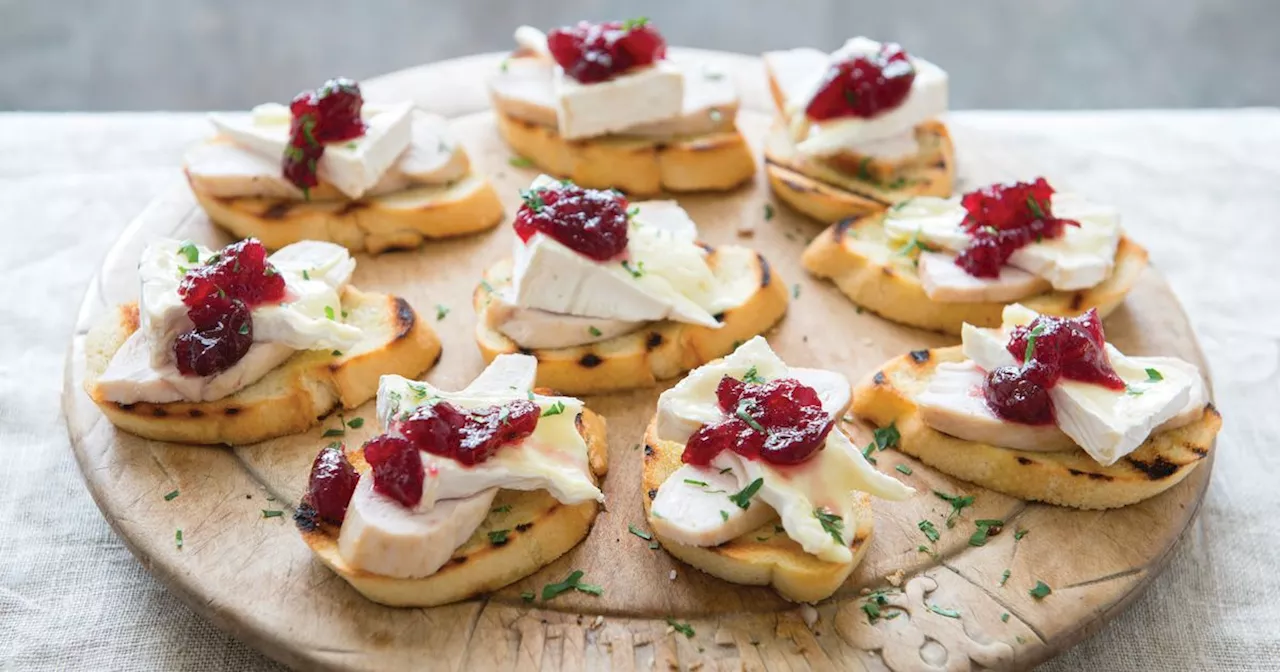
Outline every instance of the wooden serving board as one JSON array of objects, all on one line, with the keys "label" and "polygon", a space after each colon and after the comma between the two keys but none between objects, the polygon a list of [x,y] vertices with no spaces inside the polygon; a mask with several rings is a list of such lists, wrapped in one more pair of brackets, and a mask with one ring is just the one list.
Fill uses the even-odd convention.
[{"label": "wooden serving board", "polygon": [[[68,362],[63,402],[74,449],[89,489],[109,522],[144,565],[199,613],[277,660],[302,668],[380,669],[891,669],[895,670],[1030,667],[1093,633],[1118,612],[1153,578],[1197,510],[1209,478],[1211,460],[1166,494],[1119,511],[1085,512],[1029,503],[953,480],[893,450],[878,454],[878,467],[918,489],[910,502],[876,504],[875,536],[866,559],[836,596],[812,608],[785,603],[772,590],[727,584],[682,564],[628,532],[628,523],[644,528],[640,484],[642,430],[654,411],[658,389],[586,398],[589,406],[609,419],[610,472],[603,486],[609,503],[586,541],[538,573],[484,598],[432,609],[391,609],[366,601],[312,557],[289,519],[326,428],[339,427],[336,415],[309,433],[238,449],[191,447],[144,440],[115,430],[82,392],[84,332],[107,306],[136,297],[136,259],[146,242],[160,236],[194,239],[216,247],[229,241],[204,218],[184,184],[149,207],[112,248],[85,299]],[[755,184],[727,194],[680,197],[710,244],[751,244],[767,254],[781,280],[798,288],[788,316],[767,337],[784,359],[795,365],[833,369],[855,381],[906,350],[945,345],[956,339],[901,327],[856,310],[837,290],[802,273],[799,253],[822,227],[772,203],[762,177]],[[446,389],[459,389],[484,367],[473,339],[472,290],[485,266],[510,251],[512,233],[505,223],[494,232],[360,260],[354,283],[363,288],[400,294],[442,335],[444,358],[425,378]],[[511,214],[535,170],[513,167],[486,108],[483,80],[500,58],[491,54],[406,71],[365,85],[371,98],[414,98],[420,105],[449,115],[477,167],[492,177]],[[1108,336],[1126,353],[1178,356],[1204,366],[1182,308],[1158,274],[1148,269],[1126,304],[1107,321]],[[1050,152],[1020,153],[1018,142],[955,125],[963,188],[994,179],[1049,174],[1070,185],[1071,164]],[[759,61],[741,56],[685,51],[715,61],[739,81],[745,97],[739,124],[757,149],[770,120]],[[546,603],[525,604],[519,594],[561,580],[575,568],[605,588],[602,596],[568,593]],[[904,592],[887,597],[898,617],[869,624],[863,591],[886,586],[900,572]],[[977,498],[953,530],[942,524],[951,506],[929,492],[934,489]],[[968,545],[974,519],[1005,519],[1007,529],[980,548]],[[931,519],[942,532],[936,556],[916,550],[925,541],[916,523]],[[1052,595],[1037,601],[1027,593],[1040,580],[1053,587]],[[377,431],[369,421],[345,439],[359,442]],[[693,638],[672,630],[667,619],[693,625]],[[373,402],[344,416],[373,419]],[[866,443],[869,428],[852,425],[855,440]],[[744,221],[755,225],[753,238],[738,234]],[[909,477],[893,471],[898,463],[911,466]],[[437,304],[449,310],[438,322]],[[1028,532],[1015,543],[1014,528]]]}]

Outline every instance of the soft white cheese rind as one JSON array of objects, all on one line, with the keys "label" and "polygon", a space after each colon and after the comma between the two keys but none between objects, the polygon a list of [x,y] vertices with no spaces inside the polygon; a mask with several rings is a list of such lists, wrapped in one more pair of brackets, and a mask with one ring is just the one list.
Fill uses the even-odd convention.
[{"label": "soft white cheese rind", "polygon": [[680,116],[682,112],[685,82],[683,70],[662,59],[651,66],[622,74],[602,82],[583,84],[566,75],[562,68],[557,67],[553,77],[553,89],[556,101],[559,132],[564,139],[571,140],[600,136],[622,131],[642,124],[657,122]]}]

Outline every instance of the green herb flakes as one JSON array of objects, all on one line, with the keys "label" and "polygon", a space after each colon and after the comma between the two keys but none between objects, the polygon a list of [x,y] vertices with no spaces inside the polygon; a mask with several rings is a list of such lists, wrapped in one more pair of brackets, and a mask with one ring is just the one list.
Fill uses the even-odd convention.
[{"label": "green herb flakes", "polygon": [[266,519],[279,517],[283,517],[283,511],[279,510],[261,510],[262,518]]},{"label": "green herb flakes", "polygon": [[590,326],[588,329],[588,333],[593,337],[599,337],[603,334],[601,330],[594,326]]},{"label": "green herb flakes", "polygon": [[940,538],[940,534],[935,525],[931,521],[925,520],[920,520],[917,525],[921,532],[928,538],[930,542],[936,543]]},{"label": "green herb flakes", "polygon": [[176,489],[164,495],[164,501],[171,501],[179,496],[179,490]]},{"label": "green herb flakes", "polygon": [[926,604],[927,609],[932,612],[948,618],[959,619],[961,613],[957,610],[949,609],[938,606],[934,604]]},{"label": "green herb flakes", "polygon": [[729,496],[729,499],[740,508],[745,510],[749,508],[750,504],[750,500],[763,485],[763,478],[757,478],[737,493]]},{"label": "green herb flakes", "polygon": [[449,307],[448,307],[443,304],[436,304],[436,320],[439,321],[443,320],[449,313],[450,311]]},{"label": "green herb flakes", "polygon": [[905,475],[911,475],[913,472],[910,466],[903,464],[899,464],[895,466],[895,470]]},{"label": "green herb flakes", "polygon": [[520,168],[530,168],[534,167],[534,162],[526,157],[520,156],[513,156],[508,159],[508,164],[513,167]]},{"label": "green herb flakes", "polygon": [[563,402],[557,401],[541,412],[541,417],[547,417],[559,415],[563,413],[565,409]]},{"label": "green herb flakes", "polygon": [[823,509],[819,508],[814,510],[813,514],[819,521],[822,527],[832,538],[838,545],[844,546],[843,532],[844,532],[843,526],[844,522],[841,516],[836,515]]},{"label": "green herb flakes", "polygon": [[199,256],[199,252],[197,247],[193,242],[189,241],[183,241],[182,245],[178,248],[178,254],[182,255],[187,261],[189,263],[194,264],[198,262]]},{"label": "green herb flakes", "polygon": [[974,500],[974,496],[966,496],[952,495],[935,490],[932,492],[941,499],[948,502],[953,506],[945,521],[948,528],[954,527],[955,522],[963,509],[973,504]]},{"label": "green herb flakes", "polygon": [[508,540],[509,529],[497,530],[489,531],[487,535],[491,544],[499,546],[505,544]]},{"label": "green herb flakes", "polygon": [[774,206],[770,203],[764,203],[764,217],[765,221],[769,221],[773,219],[775,212]]},{"label": "green herb flakes", "polygon": [[1029,594],[1034,598],[1038,600],[1042,599],[1052,593],[1051,588],[1046,583],[1038,580],[1035,587],[1029,590]]},{"label": "green herb flakes", "polygon": [[175,530],[175,544],[177,549],[181,550],[184,545],[183,530],[180,528]]},{"label": "green herb flakes", "polygon": [[574,590],[600,596],[603,592],[602,586],[581,583],[584,572],[580,570],[574,570],[562,582],[544,585],[542,592],[542,600],[547,601],[567,591]]},{"label": "green herb flakes", "polygon": [[651,534],[639,528],[633,524],[629,524],[628,529],[630,533],[646,541],[652,541],[653,538]]},{"label": "green herb flakes", "polygon": [[346,423],[349,428],[356,429],[362,427],[364,423],[364,419],[361,417],[356,417]]},{"label": "green herb flakes", "polygon": [[666,620],[667,624],[673,628],[677,632],[691,639],[695,636],[695,631],[691,624],[678,622],[669,616]]}]

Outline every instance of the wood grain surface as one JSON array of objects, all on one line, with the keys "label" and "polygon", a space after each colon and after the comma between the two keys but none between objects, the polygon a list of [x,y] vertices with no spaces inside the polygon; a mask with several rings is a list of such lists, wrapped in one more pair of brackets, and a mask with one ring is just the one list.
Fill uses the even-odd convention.
[{"label": "wood grain surface", "polygon": [[[485,598],[433,609],[392,609],[369,603],[312,557],[289,521],[326,428],[339,427],[336,415],[309,433],[237,449],[189,447],[145,440],[114,430],[82,391],[84,331],[107,306],[137,297],[136,262],[143,245],[159,236],[189,238],[211,245],[226,244],[183,187],[154,202],[111,249],[85,299],[67,366],[63,402],[74,449],[90,491],[109,522],[147,569],[211,621],[286,664],[307,669],[782,669],[952,670],[1029,667],[1095,632],[1151,580],[1198,509],[1210,473],[1211,459],[1163,496],[1120,510],[1083,512],[1024,502],[951,479],[893,450],[877,454],[878,466],[918,489],[913,500],[876,505],[875,535],[866,559],[836,596],[812,608],[788,604],[768,589],[730,585],[686,567],[627,531],[629,523],[644,528],[639,488],[642,434],[662,388],[587,398],[588,406],[609,419],[610,472],[603,486],[609,503],[586,541],[542,571]],[[767,338],[789,364],[838,370],[854,381],[894,355],[954,341],[858,313],[834,287],[808,278],[799,267],[800,252],[822,227],[774,205],[760,180],[729,194],[680,197],[708,242],[748,244],[766,253],[780,278],[798,292],[787,317]],[[483,268],[510,251],[512,233],[505,225],[490,233],[375,257],[360,256],[354,282],[362,288],[404,295],[442,336],[444,358],[425,378],[446,389],[460,389],[484,367],[474,341],[470,295]],[[491,175],[511,214],[535,171],[512,167],[489,114],[482,82],[501,57],[488,55],[417,68],[366,83],[370,99],[406,98],[451,117],[476,166]],[[1128,354],[1179,356],[1204,367],[1198,346],[1178,302],[1158,274],[1148,269],[1125,305],[1106,321],[1109,338]],[[1047,152],[1028,153],[1006,138],[956,127],[962,189],[985,181],[1031,174],[1068,175],[1073,166]],[[770,119],[758,60],[735,55],[683,51],[681,55],[714,59],[731,72],[745,92],[740,126],[757,151]],[[576,592],[527,605],[519,595],[562,579],[575,568],[606,589],[599,597]],[[1005,519],[1006,530],[979,548],[968,545],[974,519]],[[885,616],[872,623],[863,609],[866,590],[891,587],[890,578],[903,587],[886,596]],[[976,497],[953,529],[942,524],[951,506],[929,492],[934,490]],[[916,523],[932,520],[943,535],[931,553]],[[1038,601],[1027,593],[1040,580],[1053,587],[1052,595]],[[378,430],[368,421],[345,440],[362,441]],[[668,619],[693,626],[692,638],[672,630]],[[860,443],[869,440],[868,428],[854,424],[849,428]],[[372,403],[345,415],[373,419]],[[740,235],[745,222],[754,227],[754,236]],[[437,304],[449,312],[436,322]]]}]

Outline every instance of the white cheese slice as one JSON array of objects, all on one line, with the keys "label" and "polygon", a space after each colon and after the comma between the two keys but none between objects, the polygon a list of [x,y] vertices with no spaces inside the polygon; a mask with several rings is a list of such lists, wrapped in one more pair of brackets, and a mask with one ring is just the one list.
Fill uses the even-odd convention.
[{"label": "white cheese slice", "polygon": [[[366,134],[350,141],[327,144],[317,167],[318,176],[352,199],[358,199],[375,186],[410,143],[412,134],[411,121],[412,104],[407,102],[383,108],[367,107],[363,115],[367,125]],[[219,133],[246,148],[265,157],[280,159],[289,144],[289,110],[285,105],[267,104],[256,107],[248,120],[241,115],[211,114],[210,118]]]},{"label": "white cheese slice", "polygon": [[[1058,427],[1101,465],[1108,466],[1137,449],[1156,428],[1183,414],[1192,402],[1192,393],[1198,377],[1182,367],[1166,367],[1168,371],[1160,370],[1163,380],[1151,381],[1141,358],[1128,358],[1108,343],[1105,350],[1112,367],[1127,386],[1125,390],[1115,390],[1094,384],[1062,379],[1049,390]],[[1008,341],[1007,330],[1015,324],[1026,324],[1025,313],[1035,314],[1020,305],[1012,311],[1006,310],[1005,329],[981,329],[965,324],[962,333],[964,354],[985,370],[1018,363],[1005,347]],[[1008,319],[1013,315],[1020,315],[1016,322]]]},{"label": "white cheese slice", "polygon": [[982,278],[973,276],[957,265],[955,255],[935,252],[922,252],[919,257],[917,271],[925,293],[932,300],[945,303],[1004,302],[1014,301],[1048,291],[1051,287],[1049,282],[1038,276],[1011,266],[1002,266],[997,278]]},{"label": "white cheese slice", "polygon": [[372,472],[366,472],[360,479],[350,502],[338,538],[338,552],[348,565],[375,574],[399,578],[414,578],[430,576],[446,563],[456,549],[466,542],[489,513],[497,488],[492,488],[464,498],[428,503],[425,499],[411,510],[374,490]]},{"label": "white cheese slice", "polygon": [[919,124],[944,114],[948,106],[948,77],[946,72],[931,62],[909,55],[916,74],[910,92],[899,106],[870,118],[848,117],[816,122],[806,117],[805,110],[821,85],[832,63],[852,57],[879,53],[881,43],[862,37],[851,38],[840,50],[828,56],[809,48],[765,53],[765,61],[782,95],[784,116],[787,120],[798,153],[808,156],[824,156],[846,152],[895,159],[919,152],[913,129]]},{"label": "white cheese slice", "polygon": [[645,322],[577,316],[521,307],[505,291],[494,294],[484,317],[487,323],[521,347],[530,349],[571,347],[603,341],[632,332],[643,326]]},{"label": "white cheese slice", "polygon": [[240,360],[226,370],[210,376],[186,376],[181,374],[174,363],[169,362],[157,367],[152,364],[148,345],[142,332],[136,330],[125,342],[112,358],[107,368],[95,383],[97,391],[105,400],[122,404],[132,404],[142,402],[160,404],[181,401],[205,402],[224,398],[256,382],[294,355],[294,349],[280,343],[254,343]]},{"label": "white cheese slice", "polygon": [[[721,453],[712,461],[711,469],[733,475],[739,489],[725,494],[727,504],[737,506],[727,498],[758,479],[762,481],[756,497],[777,512],[788,535],[807,551],[825,561],[848,562],[853,557],[849,547],[856,526],[853,491],[860,491],[884,498],[901,500],[915,491],[874,469],[838,428],[833,428],[824,446],[800,467],[777,468],[761,460],[747,460],[729,450]],[[694,370],[687,378],[659,398],[659,437],[682,436],[690,425],[720,421],[724,416],[714,401],[714,389],[724,375],[743,375],[752,365],[764,379],[793,375],[761,337],[754,337],[727,358]],[[686,492],[684,497],[673,494],[664,499],[672,508],[659,507],[657,496],[651,509],[655,520],[667,519],[668,523],[655,523],[688,529],[710,539],[718,535],[704,524],[711,515],[722,517],[714,503],[688,499]],[[839,518],[838,528],[824,525],[817,515],[819,511]],[[829,395],[834,407],[835,400],[843,393],[833,390]],[[710,397],[694,401],[695,392]],[[842,538],[837,543],[833,530]],[[659,489],[667,487],[671,477]]]},{"label": "white cheese slice", "polygon": [[914,399],[925,424],[936,430],[964,440],[1020,450],[1046,452],[1072,450],[1077,445],[1054,424],[1036,425],[1008,422],[995,415],[986,402],[983,392],[987,373],[971,361],[939,363],[926,388]]},{"label": "white cheese slice", "polygon": [[[643,202],[635,204],[637,213],[631,220],[626,260],[596,262],[541,233],[534,234],[527,242],[515,239],[511,298],[516,306],[561,314],[633,322],[642,322],[668,319],[718,328],[714,314],[733,306],[734,295],[723,287],[706,262],[706,251],[695,243],[696,228],[683,210],[669,202]],[[533,188],[553,188],[545,177],[535,181]]]},{"label": "white cheese slice", "polygon": [[606,81],[588,84],[578,82],[565,74],[562,68],[556,68],[553,78],[553,85],[557,106],[557,114],[560,136],[569,140],[600,136],[618,132],[642,124],[656,122],[680,116],[684,106],[684,71],[663,59],[651,66],[619,75]]},{"label": "white cheese slice", "polygon": [[[1055,290],[1070,291],[1092,287],[1105,280],[1113,267],[1116,251],[1122,234],[1118,212],[1113,208],[1096,204],[1072,194],[1054,194],[1051,203],[1055,217],[1078,221],[1081,226],[1065,226],[1063,236],[1029,244],[1015,251],[1009,258],[1008,265],[1045,278]],[[929,197],[918,197],[889,210],[884,219],[886,233],[892,241],[906,241],[916,237],[921,243],[958,253],[968,245],[971,236],[960,226],[967,215],[958,198],[944,199]]]},{"label": "white cheese slice", "polygon": [[[349,282],[355,263],[346,249],[330,242],[304,241],[284,247],[267,258],[286,280],[286,296],[282,304],[257,306],[251,310],[255,343],[279,343],[295,349],[348,350],[360,340],[362,330],[341,322],[340,289]],[[192,262],[179,251],[184,242],[162,238],[152,243],[144,250],[139,266],[141,287],[139,306],[139,328],[150,350],[152,367],[159,369],[172,362],[172,346],[178,335],[193,327],[177,289],[187,269],[208,260],[213,251],[197,245],[198,261]]]}]

